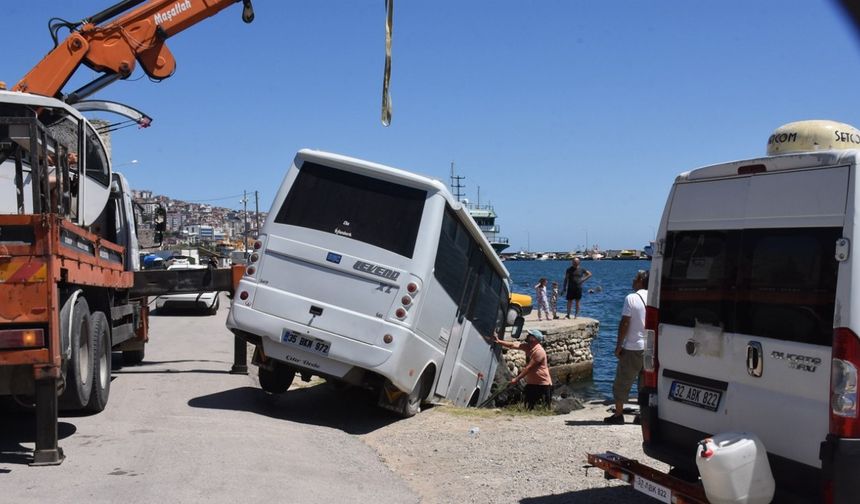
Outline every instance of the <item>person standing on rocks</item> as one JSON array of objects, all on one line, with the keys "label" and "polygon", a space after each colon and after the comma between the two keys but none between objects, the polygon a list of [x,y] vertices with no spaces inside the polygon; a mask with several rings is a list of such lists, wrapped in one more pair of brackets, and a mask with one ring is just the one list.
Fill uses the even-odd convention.
[{"label": "person standing on rocks", "polygon": [[614,414],[603,419],[605,423],[614,424],[624,424],[623,410],[624,404],[629,395],[634,380],[641,377],[645,344],[645,325],[647,292],[649,273],[645,270],[639,270],[633,279],[632,286],[634,292],[626,296],[622,310],[622,315],[617,334],[617,342],[614,353],[618,359],[615,379],[613,385],[613,394],[615,405],[615,410]]},{"label": "person standing on rocks", "polygon": [[526,408],[531,411],[539,402],[550,408],[553,387],[548,365],[547,353],[542,346],[545,337],[538,329],[529,329],[527,333],[526,341],[522,343],[505,341],[496,337],[496,342],[504,348],[520,350],[526,352],[526,366],[511,380],[510,384],[514,385],[524,378],[526,382],[524,391]]},{"label": "person standing on rocks", "polygon": [[567,312],[566,318],[570,319],[571,306],[575,300],[575,311],[574,318],[578,317],[580,309],[580,301],[582,297],[582,284],[592,276],[591,272],[585,269],[580,266],[580,259],[576,257],[572,259],[571,266],[565,272],[563,287],[562,292],[566,292],[567,306],[566,304]]}]

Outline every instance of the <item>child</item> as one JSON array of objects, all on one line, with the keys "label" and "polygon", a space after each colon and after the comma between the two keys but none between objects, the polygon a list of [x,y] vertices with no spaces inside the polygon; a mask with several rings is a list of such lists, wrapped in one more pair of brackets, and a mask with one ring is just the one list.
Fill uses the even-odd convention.
[{"label": "child", "polygon": [[538,320],[542,321],[541,310],[546,316],[548,321],[550,317],[547,294],[547,279],[543,277],[539,279],[539,283],[535,287],[536,291],[537,307]]},{"label": "child", "polygon": [[559,293],[559,287],[557,281],[553,281],[549,301],[553,319],[558,319],[557,310],[558,299]]}]

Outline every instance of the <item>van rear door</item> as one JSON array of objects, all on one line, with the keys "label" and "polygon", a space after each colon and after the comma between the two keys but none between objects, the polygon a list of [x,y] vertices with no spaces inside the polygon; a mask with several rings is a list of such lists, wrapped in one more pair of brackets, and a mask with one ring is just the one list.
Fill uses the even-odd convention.
[{"label": "van rear door", "polygon": [[838,267],[834,254],[836,240],[843,235],[850,169],[843,167],[775,172],[725,179],[677,183],[667,221],[660,275],[658,357],[661,367],[658,383],[658,412],[660,419],[708,434],[731,431],[746,431],[758,434],[771,454],[814,467],[820,467],[818,449],[828,432],[830,362]]}]

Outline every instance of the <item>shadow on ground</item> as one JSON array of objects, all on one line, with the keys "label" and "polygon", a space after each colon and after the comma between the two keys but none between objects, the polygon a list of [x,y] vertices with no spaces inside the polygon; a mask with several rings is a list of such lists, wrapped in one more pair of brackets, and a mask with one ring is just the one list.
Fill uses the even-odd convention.
[{"label": "shadow on ground", "polygon": [[590,504],[615,504],[621,502],[628,504],[651,504],[658,501],[639,493],[629,486],[596,488],[551,495],[536,497],[525,498],[520,500],[520,504],[573,504],[586,502]]},{"label": "shadow on ground", "polygon": [[206,308],[202,307],[198,308],[163,307],[150,311],[150,316],[163,317],[204,317],[213,316],[216,314],[211,312]]},{"label": "shadow on ground", "polygon": [[[145,360],[139,363],[131,365],[125,365],[122,359],[122,354],[118,352],[114,352],[112,356],[112,374],[116,375],[131,374],[152,374],[185,373],[218,374],[229,374],[232,363],[222,360],[200,359],[189,359],[158,361],[150,360]],[[188,363],[211,363],[218,364],[221,369],[189,369],[163,368],[156,368],[154,367],[175,364],[186,364]]]},{"label": "shadow on ground", "polygon": [[325,383],[316,386],[294,389],[280,395],[273,395],[253,387],[242,387],[195,398],[189,401],[189,406],[196,408],[223,409],[249,412],[278,419],[339,429],[346,433],[356,435],[366,434],[396,422],[399,417],[375,405],[375,396],[366,390],[355,388],[336,390]]},{"label": "shadow on ground", "polygon": [[[4,405],[0,410],[0,424],[2,428],[0,432],[0,464],[17,464],[26,465],[32,461],[33,449],[22,445],[26,443],[34,444],[36,435],[35,430],[35,415],[29,411],[17,411],[15,407]],[[71,423],[60,421],[58,425],[58,433],[59,439],[64,439],[74,434],[77,429],[75,425]],[[0,474],[11,471],[5,470],[0,470]]]}]

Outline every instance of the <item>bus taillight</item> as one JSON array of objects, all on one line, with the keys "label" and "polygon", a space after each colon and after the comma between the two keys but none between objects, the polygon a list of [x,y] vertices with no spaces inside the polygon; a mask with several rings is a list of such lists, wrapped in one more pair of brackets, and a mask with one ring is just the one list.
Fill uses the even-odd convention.
[{"label": "bus taillight", "polygon": [[398,307],[395,312],[395,317],[401,320],[402,320],[406,317],[407,313],[406,309],[402,307]]},{"label": "bus taillight", "polygon": [[412,299],[409,295],[404,295],[401,299],[401,304],[405,307],[409,307],[412,303]]},{"label": "bus taillight", "polygon": [[858,367],[860,367],[860,342],[854,332],[846,328],[836,328],[834,332],[830,388],[831,396],[830,432],[837,436],[845,438],[855,438],[860,437],[860,419],[858,419]]},{"label": "bus taillight", "polygon": [[419,288],[418,284],[414,282],[410,282],[407,286],[407,292],[413,296],[418,292]]}]

